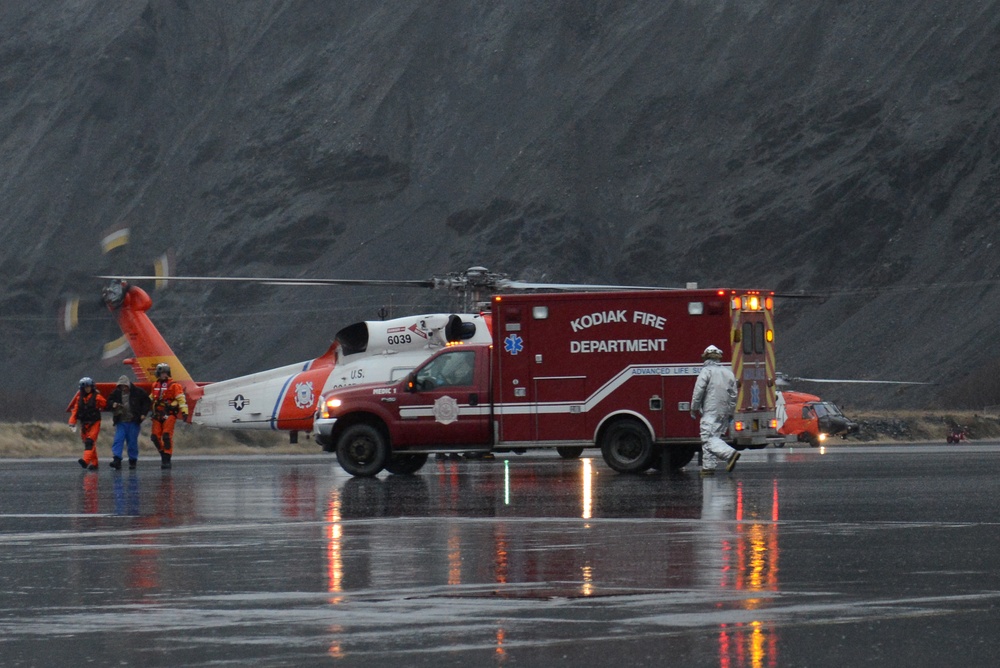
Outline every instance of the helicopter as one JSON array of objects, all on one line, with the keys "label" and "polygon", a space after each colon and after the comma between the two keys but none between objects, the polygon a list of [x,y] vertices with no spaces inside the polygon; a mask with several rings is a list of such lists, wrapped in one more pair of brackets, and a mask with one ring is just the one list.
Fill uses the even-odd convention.
[{"label": "helicopter", "polygon": [[800,442],[808,442],[811,447],[818,447],[831,436],[840,436],[844,438],[858,431],[859,425],[846,417],[834,403],[822,400],[819,396],[802,392],[785,390],[779,391],[776,403],[776,415],[778,422],[778,433]]},{"label": "helicopter", "polygon": [[[153,302],[145,290],[124,280],[113,280],[102,292],[102,300],[115,317],[133,354],[123,362],[132,368],[140,387],[152,384],[157,364],[168,363],[173,379],[183,387],[190,410],[188,420],[193,423],[217,428],[288,430],[294,444],[299,431],[310,432],[317,397],[324,391],[356,384],[399,379],[441,347],[469,343],[488,343],[491,339],[488,316],[480,314],[425,314],[380,321],[362,321],[340,329],[329,348],[316,358],[218,382],[196,382],[146,314]],[[98,383],[98,391],[110,391],[110,384]]]},{"label": "helicopter", "polygon": [[804,378],[792,377],[777,371],[775,384],[778,388],[776,406],[776,416],[778,423],[778,433],[784,435],[788,441],[806,442],[812,447],[818,447],[831,436],[839,436],[845,439],[859,431],[859,425],[845,416],[837,405],[814,394],[791,390],[792,382],[845,384],[929,385],[934,383],[910,381],[842,379]]}]

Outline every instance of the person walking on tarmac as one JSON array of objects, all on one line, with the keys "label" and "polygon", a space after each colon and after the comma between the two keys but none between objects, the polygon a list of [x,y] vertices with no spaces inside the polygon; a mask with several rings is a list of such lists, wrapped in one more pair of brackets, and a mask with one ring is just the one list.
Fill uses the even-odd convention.
[{"label": "person walking on tarmac", "polygon": [[173,449],[173,437],[176,420],[178,415],[185,417],[189,414],[185,396],[182,386],[170,377],[170,366],[165,363],[159,363],[155,369],[156,380],[153,384],[150,396],[152,404],[152,441],[161,456],[161,469],[170,469]]},{"label": "person walking on tarmac", "polygon": [[697,419],[697,413],[701,412],[700,427],[700,435],[703,453],[701,474],[712,475],[719,461],[726,461],[726,471],[732,471],[741,453],[728,445],[721,437],[726,433],[734,413],[737,394],[737,385],[735,377],[731,370],[721,364],[723,351],[711,344],[703,353],[704,365],[696,381],[691,403],[691,417]]},{"label": "person walking on tarmac", "polygon": [[79,390],[72,404],[71,414],[68,423],[72,431],[76,432],[80,426],[80,433],[84,446],[84,452],[82,458],[78,459],[78,464],[84,469],[94,471],[98,469],[98,458],[96,445],[101,425],[101,412],[106,406],[106,399],[96,391],[94,381],[89,377],[82,377],[79,382]]},{"label": "person walking on tarmac", "polygon": [[138,439],[142,421],[150,411],[152,406],[150,398],[144,391],[130,382],[126,375],[119,378],[116,389],[108,396],[108,404],[113,414],[113,422],[115,426],[115,434],[112,446],[113,461],[110,466],[117,470],[121,470],[122,462],[123,445],[127,445],[129,469],[136,469],[138,457]]}]

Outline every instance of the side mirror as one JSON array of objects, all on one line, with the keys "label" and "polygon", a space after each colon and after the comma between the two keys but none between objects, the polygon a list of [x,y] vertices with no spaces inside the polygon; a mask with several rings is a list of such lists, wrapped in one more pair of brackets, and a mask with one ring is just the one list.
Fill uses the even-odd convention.
[{"label": "side mirror", "polygon": [[415,372],[410,372],[406,377],[405,387],[407,392],[417,392],[416,381],[416,376]]}]

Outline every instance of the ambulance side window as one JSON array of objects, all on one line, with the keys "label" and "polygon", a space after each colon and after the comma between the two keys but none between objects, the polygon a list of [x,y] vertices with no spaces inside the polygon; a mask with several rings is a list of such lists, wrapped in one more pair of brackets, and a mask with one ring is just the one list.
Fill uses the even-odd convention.
[{"label": "ambulance side window", "polygon": [[471,351],[444,353],[433,360],[418,371],[415,378],[415,385],[417,389],[422,391],[445,387],[460,386],[468,386],[473,384],[474,374],[475,353]]}]

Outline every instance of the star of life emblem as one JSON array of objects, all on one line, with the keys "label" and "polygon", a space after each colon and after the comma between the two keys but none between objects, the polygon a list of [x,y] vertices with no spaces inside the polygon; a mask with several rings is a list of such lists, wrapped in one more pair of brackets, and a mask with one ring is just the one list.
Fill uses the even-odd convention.
[{"label": "star of life emblem", "polygon": [[459,412],[459,407],[457,401],[453,398],[446,395],[435,400],[433,408],[433,412],[436,422],[446,425],[457,421]]},{"label": "star of life emblem", "polygon": [[295,395],[294,397],[296,406],[301,409],[310,408],[314,403],[315,399],[312,382],[300,382],[295,387]]},{"label": "star of life emblem", "polygon": [[523,350],[524,342],[520,336],[516,334],[512,334],[504,339],[504,350],[512,355],[516,355]]}]

